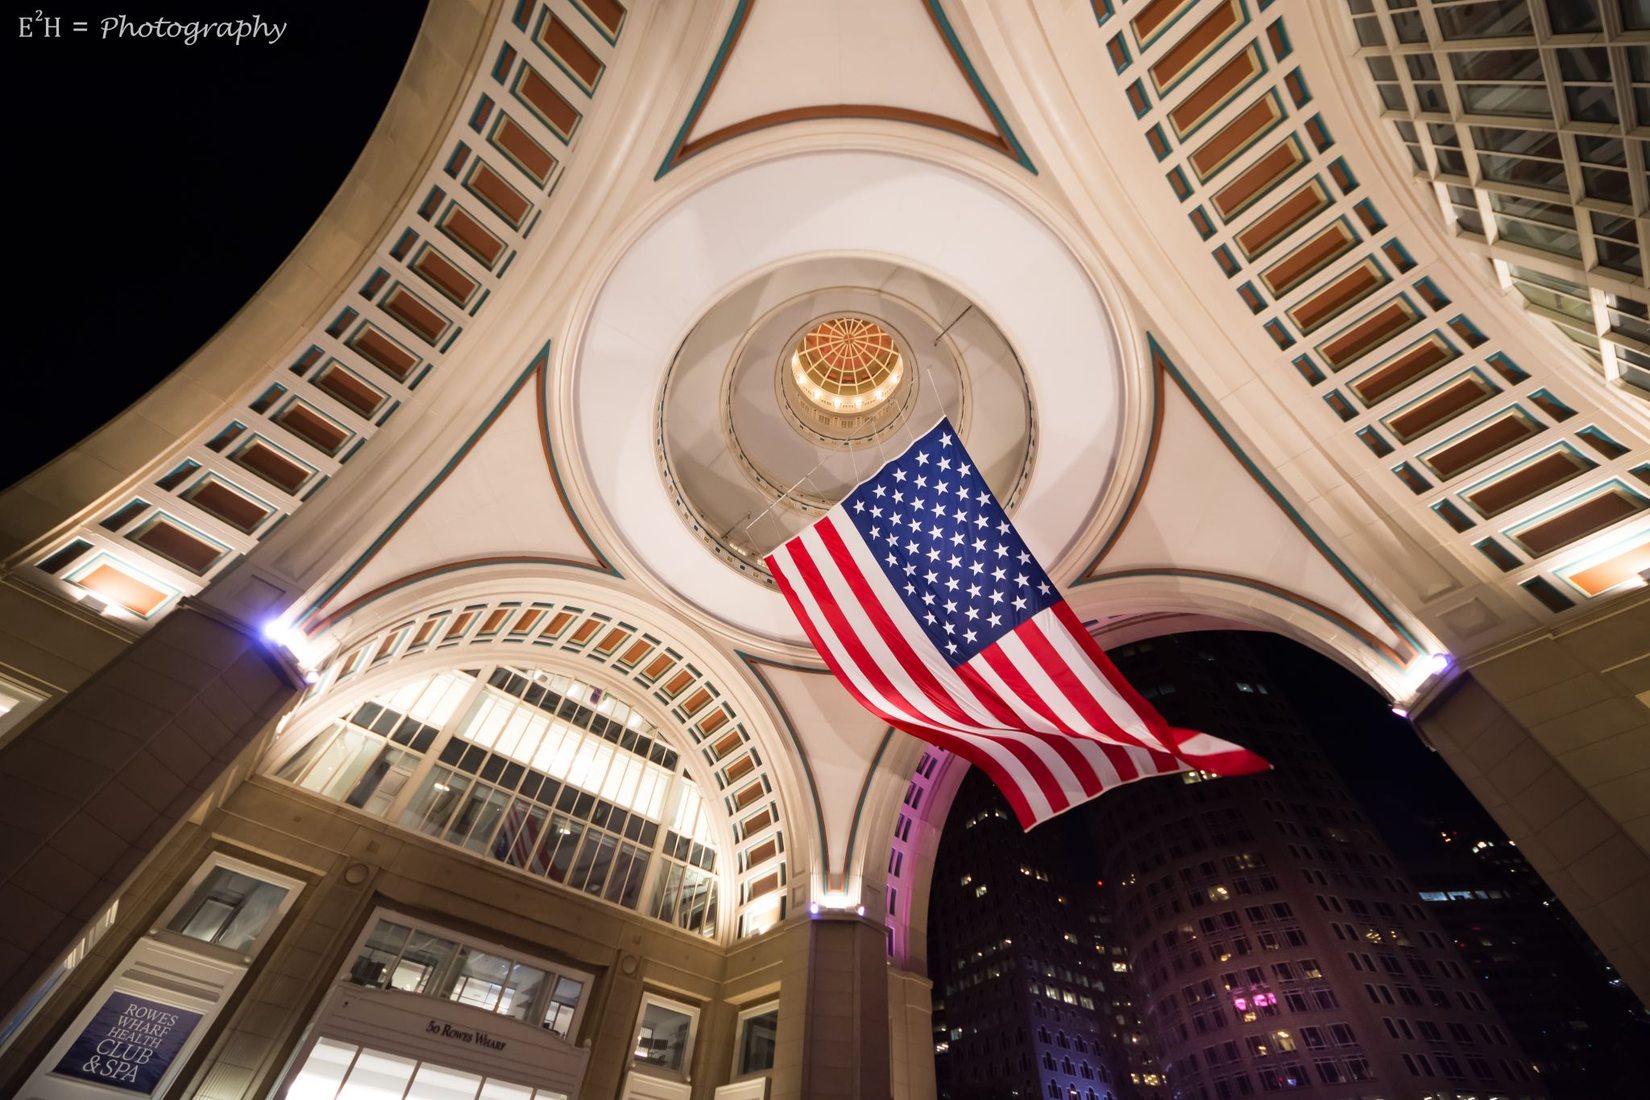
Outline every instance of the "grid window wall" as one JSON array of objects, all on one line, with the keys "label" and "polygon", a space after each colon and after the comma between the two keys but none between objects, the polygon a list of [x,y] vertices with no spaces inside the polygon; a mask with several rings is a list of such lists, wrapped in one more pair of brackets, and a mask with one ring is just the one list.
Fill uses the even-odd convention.
[{"label": "grid window wall", "polygon": [[439,672],[391,688],[317,731],[275,769],[275,777],[457,847],[707,937],[716,935],[719,888],[718,855],[708,808],[675,752],[641,714],[601,688],[547,672],[499,666]]},{"label": "grid window wall", "polygon": [[[1487,244],[1506,281],[1625,391],[1650,399],[1644,368],[1650,345],[1609,323],[1610,302],[1621,297],[1642,306],[1648,301],[1646,228],[1650,202],[1650,20],[1643,0],[1346,0],[1362,65],[1370,74],[1381,114],[1390,121],[1417,175],[1433,184],[1445,219],[1462,237]],[[1565,308],[1555,311],[1549,293],[1564,283]]]}]

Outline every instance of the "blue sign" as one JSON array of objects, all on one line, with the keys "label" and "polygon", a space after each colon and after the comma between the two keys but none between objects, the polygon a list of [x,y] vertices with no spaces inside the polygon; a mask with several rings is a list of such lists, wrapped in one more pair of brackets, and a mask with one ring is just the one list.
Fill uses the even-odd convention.
[{"label": "blue sign", "polygon": [[54,1068],[54,1073],[144,1094],[152,1094],[202,1017],[196,1013],[129,994],[117,993],[110,996]]}]

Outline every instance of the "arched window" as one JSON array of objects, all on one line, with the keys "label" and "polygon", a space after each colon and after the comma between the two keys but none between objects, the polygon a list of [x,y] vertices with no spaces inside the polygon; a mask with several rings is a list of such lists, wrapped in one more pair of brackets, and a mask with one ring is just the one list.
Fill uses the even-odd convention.
[{"label": "arched window", "polygon": [[710,937],[715,935],[718,903],[717,849],[707,807],[676,753],[640,712],[601,688],[541,670],[484,666],[429,674],[386,689],[306,736],[273,768],[276,778],[541,878]]}]

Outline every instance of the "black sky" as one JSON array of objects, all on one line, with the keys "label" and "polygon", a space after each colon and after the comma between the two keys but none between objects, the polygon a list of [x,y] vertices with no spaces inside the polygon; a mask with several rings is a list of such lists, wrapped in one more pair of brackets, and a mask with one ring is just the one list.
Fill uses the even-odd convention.
[{"label": "black sky", "polygon": [[[236,11],[221,2],[143,6],[29,3],[8,12],[3,26],[6,135],[14,179],[8,230],[15,298],[5,353],[9,400],[0,445],[0,486],[9,484],[95,430],[186,360],[252,296],[301,238],[343,181],[380,116],[411,49],[424,9],[424,0],[351,0],[329,4],[263,0]],[[254,10],[267,22],[288,24],[277,44],[99,39],[98,20],[123,10],[134,23],[161,16],[180,22],[251,15]],[[39,8],[62,19],[62,38],[20,37],[18,18]],[[70,26],[85,19],[95,30],[76,35]]]}]

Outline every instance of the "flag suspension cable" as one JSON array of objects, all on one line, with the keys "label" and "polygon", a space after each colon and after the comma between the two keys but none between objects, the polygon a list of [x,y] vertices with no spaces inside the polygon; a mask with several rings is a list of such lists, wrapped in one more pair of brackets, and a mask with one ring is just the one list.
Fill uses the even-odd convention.
[{"label": "flag suspension cable", "polygon": [[795,482],[778,497],[746,524],[742,530],[748,534],[750,527],[765,517],[792,494],[801,485],[806,481],[810,481],[814,473],[830,459],[831,455],[827,454],[810,470]]}]

